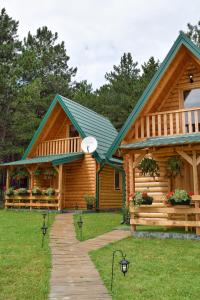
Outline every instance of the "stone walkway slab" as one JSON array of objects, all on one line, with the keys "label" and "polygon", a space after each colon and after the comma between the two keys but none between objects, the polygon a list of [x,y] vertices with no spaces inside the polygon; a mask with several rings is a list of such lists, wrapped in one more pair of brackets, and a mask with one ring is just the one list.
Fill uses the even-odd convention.
[{"label": "stone walkway slab", "polygon": [[112,299],[102,281],[97,271],[88,254],[91,250],[94,250],[104,246],[109,243],[117,241],[131,235],[130,232],[119,230],[115,230],[89,240],[81,242],[76,239],[73,221],[73,214],[61,214],[56,216],[56,218],[51,230],[50,237],[50,243],[52,254],[52,267],[50,283],[50,290],[49,299],[52,300],[110,300]]}]

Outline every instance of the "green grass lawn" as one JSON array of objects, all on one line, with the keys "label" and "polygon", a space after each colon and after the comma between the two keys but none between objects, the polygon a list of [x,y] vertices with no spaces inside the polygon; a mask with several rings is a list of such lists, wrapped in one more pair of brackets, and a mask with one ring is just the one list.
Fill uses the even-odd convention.
[{"label": "green grass lawn", "polygon": [[[0,299],[5,300],[44,300],[48,298],[50,270],[51,266],[51,260],[50,249],[48,245],[48,234],[46,237],[44,248],[41,248],[41,234],[42,218],[41,213],[35,212],[21,212],[0,210]],[[52,223],[54,218],[54,214],[49,214],[49,227]]]},{"label": "green grass lawn", "polygon": [[200,299],[200,261],[199,257],[200,253],[200,241],[179,240],[169,239],[165,240],[155,239],[134,238],[130,237],[114,244],[111,244],[105,247],[90,253],[92,259],[100,273],[103,280],[110,292],[111,267],[112,251],[119,248],[125,252],[130,263],[129,271],[125,277],[119,270],[119,265],[120,255],[118,254],[116,258],[115,269],[115,273],[113,297],[114,300],[170,300],[195,300]]},{"label": "green grass lawn", "polygon": [[119,226],[122,219],[122,215],[119,213],[89,213],[83,214],[85,213],[82,214],[74,214],[74,223],[76,231],[76,236],[79,241],[80,239],[80,231],[77,225],[77,221],[79,220],[80,216],[81,215],[82,216],[83,224],[83,240],[86,240],[92,238],[110,231]]}]

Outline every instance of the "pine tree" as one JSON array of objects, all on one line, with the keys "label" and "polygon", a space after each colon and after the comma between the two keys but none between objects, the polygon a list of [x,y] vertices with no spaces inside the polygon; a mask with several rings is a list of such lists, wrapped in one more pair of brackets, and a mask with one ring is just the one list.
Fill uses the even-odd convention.
[{"label": "pine tree", "polygon": [[17,34],[18,26],[18,22],[12,19],[6,12],[5,8],[2,8],[0,15],[0,113],[0,160],[2,161],[7,160],[13,156],[15,152],[13,145],[14,136],[11,128],[12,120],[12,116],[14,109],[18,88],[18,77],[19,71],[17,61],[20,54],[21,44],[18,38]]}]

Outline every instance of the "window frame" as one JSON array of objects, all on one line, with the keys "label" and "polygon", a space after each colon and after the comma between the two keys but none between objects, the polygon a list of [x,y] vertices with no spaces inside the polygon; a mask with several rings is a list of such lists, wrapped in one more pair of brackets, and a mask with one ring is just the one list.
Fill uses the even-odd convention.
[{"label": "window frame", "polygon": [[[120,171],[118,169],[114,169],[114,190],[117,191],[121,191],[121,180]],[[118,186],[116,186],[116,182],[117,184],[116,180],[116,176],[118,173]]]}]

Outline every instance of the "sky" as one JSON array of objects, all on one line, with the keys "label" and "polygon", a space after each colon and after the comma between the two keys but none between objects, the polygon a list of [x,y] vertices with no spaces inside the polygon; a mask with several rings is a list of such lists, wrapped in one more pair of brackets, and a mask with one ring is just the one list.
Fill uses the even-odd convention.
[{"label": "sky", "polygon": [[0,0],[0,8],[5,7],[8,14],[14,19],[19,21],[19,29],[18,33],[20,38],[26,36],[29,30],[33,35],[38,28],[46,25],[52,32],[58,32],[59,40],[65,42],[67,53],[70,57],[69,65],[78,68],[76,80],[86,80],[92,84],[93,88],[97,88],[105,83],[105,73],[112,70],[113,65],[118,65],[124,52],[131,52],[134,60],[140,65],[147,61],[152,56],[161,61],[163,60],[178,35],[180,30],[187,30],[187,22],[196,25],[200,19],[200,0],[99,0],[25,0]]}]

